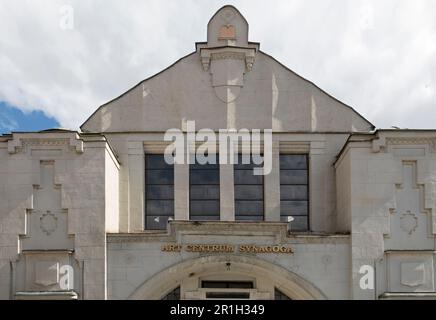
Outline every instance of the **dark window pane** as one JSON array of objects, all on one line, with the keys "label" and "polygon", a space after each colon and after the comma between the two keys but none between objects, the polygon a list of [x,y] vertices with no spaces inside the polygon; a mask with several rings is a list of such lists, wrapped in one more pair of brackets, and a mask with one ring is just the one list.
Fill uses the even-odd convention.
[{"label": "dark window pane", "polygon": [[172,169],[172,164],[167,164],[164,158],[164,155],[158,154],[160,155],[156,155],[152,154],[154,155],[146,155],[146,169]]},{"label": "dark window pane", "polygon": [[280,192],[281,204],[280,202],[281,220],[284,222],[288,222],[288,217],[292,216],[294,220],[291,223],[291,230],[298,231],[303,231],[308,230],[309,224],[308,218],[309,214],[308,203],[308,170],[307,155],[281,154],[280,157]]},{"label": "dark window pane", "polygon": [[196,215],[192,216],[191,214],[190,220],[193,221],[219,221],[219,219],[220,219],[218,215],[212,215],[208,216]]},{"label": "dark window pane", "polygon": [[281,187],[280,196],[281,200],[306,200],[308,195],[307,194],[307,186],[305,185],[282,185]]},{"label": "dark window pane", "polygon": [[[191,220],[220,220],[220,187],[219,164],[205,164],[195,163],[190,165],[190,216]],[[218,159],[217,154],[214,158]]]},{"label": "dark window pane", "polygon": [[307,170],[281,170],[280,173],[280,183],[283,184],[307,184]]},{"label": "dark window pane", "polygon": [[172,170],[158,170],[152,169],[154,170],[147,170],[146,173],[146,184],[173,184],[174,180],[174,171]]},{"label": "dark window pane", "polygon": [[238,200],[263,200],[263,185],[235,185],[235,199]]},{"label": "dark window pane", "polygon": [[260,221],[264,219],[263,182],[263,175],[254,175],[254,171],[253,168],[263,166],[263,164],[259,165],[254,164],[251,154],[249,159],[251,162],[247,164],[242,164],[242,155],[238,154],[238,164],[234,164],[234,176],[235,212],[235,220],[245,220]]},{"label": "dark window pane", "polygon": [[307,155],[295,155],[291,154],[287,155],[286,154],[282,154],[281,156],[280,154],[280,169],[307,169]]},{"label": "dark window pane", "polygon": [[274,291],[275,296],[275,300],[293,300],[290,298],[282,292],[276,288],[275,289],[275,293]]},{"label": "dark window pane", "polygon": [[264,218],[263,215],[256,215],[250,216],[240,215],[235,217],[237,221],[263,221]]},{"label": "dark window pane", "polygon": [[284,215],[297,216],[304,215],[308,216],[308,205],[307,201],[281,201],[281,214]]},{"label": "dark window pane", "polygon": [[190,172],[190,181],[191,185],[200,184],[208,184],[219,185],[219,170],[194,170]]},{"label": "dark window pane", "polygon": [[254,175],[253,173],[253,169],[248,169],[250,170],[235,170],[234,173],[234,184],[262,184],[263,182],[263,176],[261,175]]},{"label": "dark window pane", "polygon": [[174,201],[172,200],[147,200],[147,201],[146,205],[147,215],[158,215],[173,216],[174,212]]},{"label": "dark window pane", "polygon": [[206,292],[206,298],[209,299],[249,299],[250,297],[250,293],[248,292]]},{"label": "dark window pane", "polygon": [[196,158],[195,160],[193,154],[191,157],[190,170],[203,170],[207,169],[212,170],[219,170],[219,164],[218,157],[217,155],[213,156],[209,156],[203,160],[208,162],[204,163],[199,163]]},{"label": "dark window pane", "polygon": [[192,200],[191,198],[190,205],[190,209],[191,217],[198,216],[215,216],[216,220],[219,220],[219,199],[218,201],[214,200]]},{"label": "dark window pane", "polygon": [[263,217],[264,213],[263,214],[264,209],[263,205],[263,201],[246,201],[236,200],[235,203],[235,214],[236,216],[245,215],[258,215],[262,217]]},{"label": "dark window pane", "polygon": [[220,199],[220,189],[219,185],[192,185],[190,189],[190,198],[193,200],[201,200],[205,199],[218,200]]},{"label": "dark window pane", "polygon": [[[291,222],[291,231],[304,231],[308,230],[308,217],[306,216],[291,216],[295,219]],[[288,216],[281,216],[281,221],[286,222],[288,222]]]},{"label": "dark window pane", "polygon": [[179,300],[181,299],[180,288],[181,287],[178,287],[176,288],[170,292],[165,296],[160,300]]},{"label": "dark window pane", "polygon": [[166,229],[167,227],[168,219],[171,217],[167,216],[154,216],[150,215],[146,217],[146,228],[149,230],[159,230]]},{"label": "dark window pane", "polygon": [[146,194],[147,200],[160,200],[158,199],[165,200],[172,200],[174,197],[174,186],[172,185],[148,185],[146,188]]},{"label": "dark window pane", "polygon": [[249,281],[215,281],[211,280],[213,281],[202,281],[201,283],[201,287],[204,288],[218,288],[222,289],[227,288],[250,289],[254,288],[253,282]]},{"label": "dark window pane", "polygon": [[164,155],[152,154],[154,155],[145,155],[145,197],[145,225],[146,229],[166,229],[168,220],[170,217],[174,217],[174,172],[173,165],[165,163]]},{"label": "dark window pane", "polygon": [[201,283],[201,287],[204,288],[213,288],[217,289],[217,288],[221,289],[228,288],[227,283],[228,282],[222,281],[202,281]]},{"label": "dark window pane", "polygon": [[[253,160],[252,155],[243,159],[242,155],[243,154],[238,154],[238,156],[235,160],[234,166],[233,166],[235,170],[244,169],[249,169],[263,167],[263,163],[257,164],[255,164]],[[244,159],[245,163],[243,163],[243,161]],[[248,160],[248,163],[246,163],[247,162]]]}]

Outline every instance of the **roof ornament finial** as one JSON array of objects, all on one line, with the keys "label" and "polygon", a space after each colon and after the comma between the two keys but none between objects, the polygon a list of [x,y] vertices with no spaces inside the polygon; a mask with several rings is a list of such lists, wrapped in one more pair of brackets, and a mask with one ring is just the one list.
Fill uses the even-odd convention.
[{"label": "roof ornament finial", "polygon": [[258,44],[248,42],[248,24],[246,20],[238,10],[234,6],[227,5],[218,10],[210,20],[208,24],[207,37],[207,43],[199,44],[198,48],[200,52],[202,66],[205,71],[209,71],[212,77],[212,85],[218,98],[224,102],[231,102],[237,99],[244,82],[244,74],[252,70],[258,48]]}]

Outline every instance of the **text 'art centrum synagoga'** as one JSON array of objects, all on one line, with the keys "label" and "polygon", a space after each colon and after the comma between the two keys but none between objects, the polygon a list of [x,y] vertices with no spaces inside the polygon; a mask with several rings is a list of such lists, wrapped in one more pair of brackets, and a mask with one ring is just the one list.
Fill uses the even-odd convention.
[{"label": "text 'art centrum synagoga'", "polygon": [[[436,168],[436,130],[378,130],[355,110],[339,101],[260,50],[259,43],[249,41],[249,24],[236,8],[224,5],[207,24],[207,42],[196,42],[195,51],[100,107],[84,122],[79,131],[55,129],[38,132],[15,132],[0,136],[0,299],[377,299],[435,298]],[[233,150],[226,155],[223,145]]]}]

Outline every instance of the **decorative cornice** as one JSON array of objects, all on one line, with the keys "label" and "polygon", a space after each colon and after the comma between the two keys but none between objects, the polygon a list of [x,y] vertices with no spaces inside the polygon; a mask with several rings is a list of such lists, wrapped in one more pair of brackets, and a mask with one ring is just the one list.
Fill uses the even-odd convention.
[{"label": "decorative cornice", "polygon": [[200,52],[201,60],[203,67],[205,71],[209,70],[211,61],[215,60],[224,59],[240,60],[244,60],[247,71],[251,71],[255,60],[256,50],[255,48],[246,48],[232,47],[228,47],[220,48],[201,48]]},{"label": "decorative cornice", "polygon": [[69,141],[69,139],[63,139],[65,138],[57,139],[31,138],[33,139],[22,139],[22,145],[23,147],[30,146],[41,146],[39,145],[48,146],[52,146],[67,145]]},{"label": "decorative cornice", "polygon": [[216,53],[212,53],[211,55],[211,59],[214,60],[226,59],[239,60],[243,60],[247,57],[246,56],[244,53],[240,52],[220,52]]},{"label": "decorative cornice", "polygon": [[84,151],[83,141],[76,132],[72,137],[71,133],[65,134],[60,134],[56,133],[56,137],[48,137],[41,133],[33,133],[31,134],[13,134],[13,139],[8,141],[8,151],[11,155],[25,150],[31,146],[69,146],[78,153],[83,153]]},{"label": "decorative cornice", "polygon": [[373,152],[379,152],[383,149],[390,145],[428,145],[430,149],[430,152],[436,152],[436,137],[418,137],[416,136],[406,137],[379,137],[379,139],[373,140],[372,145]]},{"label": "decorative cornice", "polygon": [[417,144],[422,145],[427,144],[432,146],[436,146],[436,138],[413,137],[408,138],[404,137],[403,137],[399,138],[387,138],[386,140],[387,144],[396,145],[408,145],[413,144],[413,145]]}]

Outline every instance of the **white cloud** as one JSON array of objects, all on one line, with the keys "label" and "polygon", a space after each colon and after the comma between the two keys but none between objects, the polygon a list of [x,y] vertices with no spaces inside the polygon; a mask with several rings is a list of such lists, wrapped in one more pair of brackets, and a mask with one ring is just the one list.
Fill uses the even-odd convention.
[{"label": "white cloud", "polygon": [[[39,109],[58,119],[63,126],[76,128],[101,104],[117,96],[143,79],[161,70],[182,56],[194,50],[194,41],[205,41],[207,21],[226,1],[110,1],[106,0],[70,1],[19,0],[0,2],[0,99],[26,110]],[[436,128],[436,2],[432,0],[352,0],[337,0],[249,1],[232,1],[245,16],[250,24],[250,40],[261,42],[261,48],[304,77],[312,81],[339,99],[351,105],[379,127],[398,126],[412,128]],[[61,8],[70,4],[74,11],[74,29],[61,28],[65,12]]]}]

